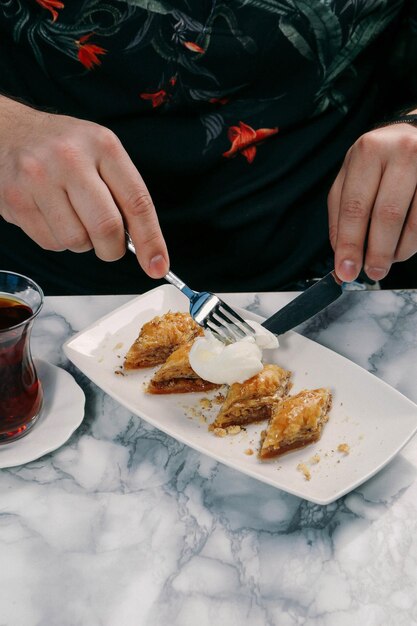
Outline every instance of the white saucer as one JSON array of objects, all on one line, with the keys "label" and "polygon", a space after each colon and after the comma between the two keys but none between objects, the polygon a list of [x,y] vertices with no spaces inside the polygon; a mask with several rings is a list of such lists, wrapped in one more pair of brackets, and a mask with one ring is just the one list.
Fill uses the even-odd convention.
[{"label": "white saucer", "polygon": [[0,445],[0,468],[12,467],[30,462],[56,449],[65,443],[83,420],[84,414],[85,397],[83,391],[68,372],[54,365],[39,359],[34,359],[39,378],[42,382],[44,397],[41,415],[29,433],[25,436],[9,444]]}]

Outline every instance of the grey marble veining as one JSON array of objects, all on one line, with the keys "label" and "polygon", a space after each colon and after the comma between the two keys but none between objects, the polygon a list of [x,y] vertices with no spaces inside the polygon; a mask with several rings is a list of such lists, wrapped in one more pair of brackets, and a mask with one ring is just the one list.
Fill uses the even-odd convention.
[{"label": "grey marble veining", "polygon": [[[383,470],[349,495],[327,506],[314,505],[242,475],[182,445],[128,412],[97,388],[67,361],[60,347],[67,338],[132,297],[96,297],[48,298],[33,331],[33,354],[70,371],[86,393],[86,414],[83,423],[66,444],[49,455],[23,466],[0,470],[0,626],[207,626],[215,624],[231,626],[410,626],[417,625],[417,444],[415,439]],[[353,360],[417,402],[417,291],[384,292],[350,292],[298,330]],[[225,294],[227,301],[267,317],[296,294]]]}]

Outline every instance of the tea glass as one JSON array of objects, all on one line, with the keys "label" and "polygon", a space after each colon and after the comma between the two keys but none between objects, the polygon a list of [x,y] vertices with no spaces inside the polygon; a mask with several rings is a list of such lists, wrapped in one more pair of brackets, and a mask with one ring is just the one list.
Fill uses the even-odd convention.
[{"label": "tea glass", "polygon": [[32,357],[30,343],[32,327],[35,319],[42,307],[44,298],[42,289],[31,279],[23,275],[8,271],[0,270],[0,444],[12,442],[27,434],[35,424],[41,413],[43,398],[42,384],[38,377]]}]

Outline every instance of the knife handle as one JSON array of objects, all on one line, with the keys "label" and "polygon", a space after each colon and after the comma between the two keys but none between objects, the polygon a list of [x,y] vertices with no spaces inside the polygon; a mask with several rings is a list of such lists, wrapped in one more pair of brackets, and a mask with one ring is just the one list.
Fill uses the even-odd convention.
[{"label": "knife handle", "polygon": [[343,292],[342,283],[333,270],[323,278],[302,293],[272,316],[262,323],[265,328],[276,334],[281,334],[297,326],[313,316],[325,308],[340,296]]}]

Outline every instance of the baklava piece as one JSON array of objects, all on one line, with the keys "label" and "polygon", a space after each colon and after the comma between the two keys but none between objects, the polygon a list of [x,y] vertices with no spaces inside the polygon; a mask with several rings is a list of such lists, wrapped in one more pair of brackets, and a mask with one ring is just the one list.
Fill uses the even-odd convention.
[{"label": "baklava piece", "polygon": [[189,313],[177,312],[169,312],[163,315],[155,317],[151,320],[143,325],[139,335],[128,351],[125,358],[124,366],[125,370],[139,369],[162,364],[179,346],[204,333],[203,329],[195,322]]},{"label": "baklava piece", "polygon": [[226,428],[233,425],[242,425],[270,419],[273,405],[288,393],[291,386],[290,379],[292,373],[274,364],[266,364],[263,370],[243,383],[234,383],[230,387],[224,403],[215,421],[210,425],[209,429]]},{"label": "baklava piece", "polygon": [[330,391],[324,388],[312,390],[302,390],[297,394],[286,398],[274,407],[271,418],[262,440],[259,455],[261,459],[267,459],[278,456],[288,451],[303,447],[320,439],[323,427],[327,421],[332,399]]},{"label": "baklava piece", "polygon": [[206,381],[199,377],[193,370],[189,362],[189,353],[193,340],[186,344],[182,345],[170,355],[166,361],[153,376],[147,388],[147,392],[153,394],[167,394],[178,393],[201,392],[218,388],[220,385]]}]

